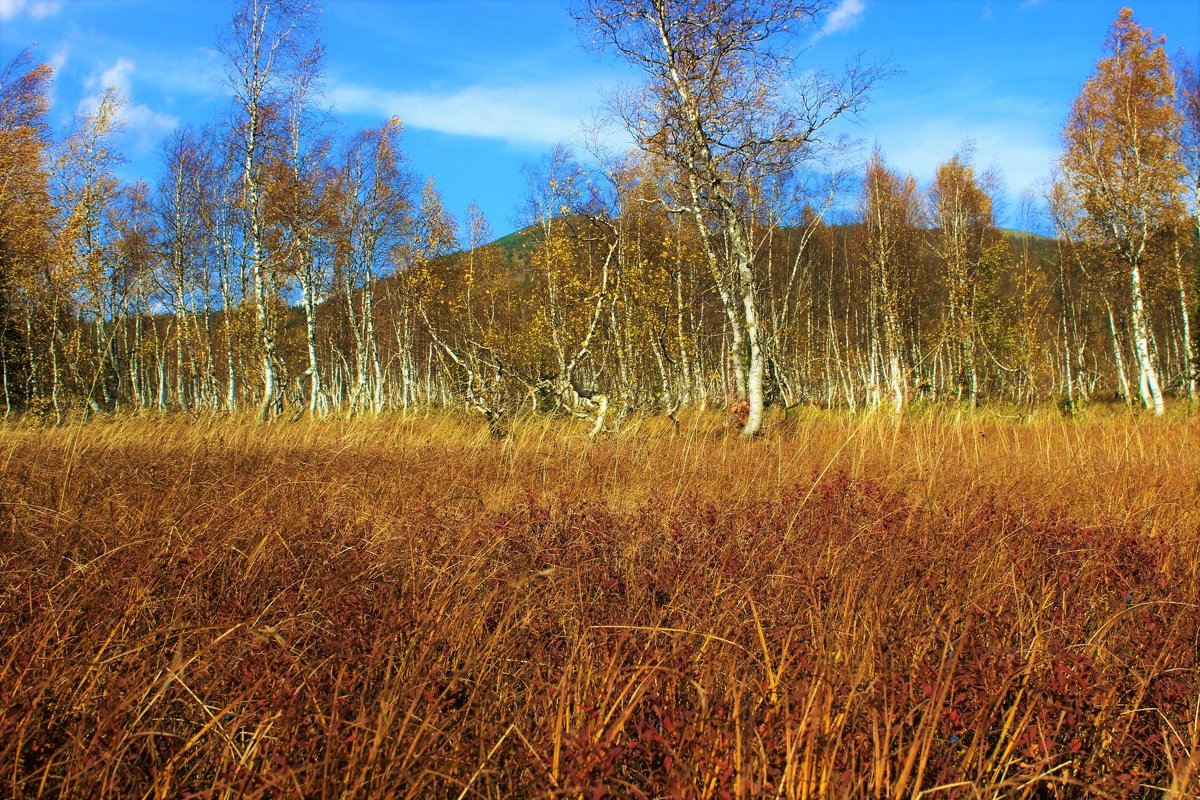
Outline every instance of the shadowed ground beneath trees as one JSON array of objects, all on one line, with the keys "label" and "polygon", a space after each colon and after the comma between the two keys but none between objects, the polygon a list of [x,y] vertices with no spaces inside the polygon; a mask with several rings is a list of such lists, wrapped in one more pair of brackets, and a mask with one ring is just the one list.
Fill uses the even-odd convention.
[{"label": "shadowed ground beneath trees", "polygon": [[891,421],[828,415],[795,419],[758,442],[736,442],[710,418],[685,419],[680,436],[659,427],[596,443],[558,422],[518,421],[506,443],[460,421],[426,420],[256,426],[131,420],[53,429],[0,428],[0,793],[18,797],[506,797],[821,797],[1091,797],[1194,796],[1200,789],[1200,499],[1200,424],[1131,418],[1015,424],[989,419]]}]

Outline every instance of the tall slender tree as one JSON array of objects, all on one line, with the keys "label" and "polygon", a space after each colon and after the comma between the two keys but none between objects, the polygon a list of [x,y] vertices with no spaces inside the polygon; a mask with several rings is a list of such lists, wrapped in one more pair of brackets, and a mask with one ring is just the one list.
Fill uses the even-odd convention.
[{"label": "tall slender tree", "polygon": [[1163,414],[1164,404],[1158,369],[1153,359],[1145,280],[1153,237],[1179,217],[1184,174],[1179,155],[1180,118],[1176,108],[1173,75],[1163,46],[1165,37],[1156,38],[1136,22],[1130,9],[1122,9],[1108,34],[1106,54],[1075,100],[1063,133],[1065,152],[1061,161],[1064,178],[1081,199],[1085,214],[1085,234],[1112,252],[1123,266],[1129,290],[1129,319],[1141,401],[1156,414]]},{"label": "tall slender tree", "polygon": [[[115,87],[105,86],[91,108],[80,111],[71,133],[63,142],[55,162],[54,201],[60,216],[57,228],[58,254],[54,279],[51,360],[56,413],[61,417],[60,391],[64,376],[58,357],[69,349],[70,376],[77,382],[90,412],[108,410],[97,396],[97,388],[103,388],[110,363],[112,338],[108,323],[112,315],[110,233],[107,210],[119,194],[119,183],[113,171],[124,161],[124,155],[115,148],[114,137],[124,124],[122,112],[126,102]],[[58,323],[62,310],[77,306],[81,323],[72,339],[55,345],[63,332]],[[87,366],[81,364],[85,350],[90,351]]]},{"label": "tall slender tree", "polygon": [[278,147],[283,137],[273,136],[268,124],[278,119],[295,82],[305,82],[320,60],[313,55],[321,50],[314,29],[318,8],[307,0],[243,0],[234,16],[229,34],[220,44],[226,60],[228,82],[234,94],[236,113],[235,137],[241,168],[243,231],[254,288],[257,344],[263,380],[258,416],[261,422],[280,412],[283,404],[282,365],[277,349],[278,323],[275,312],[280,268],[267,246],[263,214],[265,149],[273,144]]},{"label": "tall slender tree", "polygon": [[947,305],[945,315],[946,340],[952,344],[958,396],[973,405],[977,402],[979,390],[979,371],[976,351],[980,341],[978,310],[983,303],[980,295],[1007,255],[1004,242],[996,227],[993,201],[965,155],[956,155],[936,169],[934,181],[930,188],[931,244],[942,266],[942,276],[947,292]]},{"label": "tall slender tree", "polygon": [[894,173],[887,168],[877,148],[867,166],[861,206],[864,222],[863,248],[870,288],[869,297],[870,329],[869,402],[878,403],[882,398],[878,386],[885,386],[895,411],[900,412],[907,398],[908,380],[904,361],[907,348],[903,339],[902,306],[915,254],[912,242],[916,231],[920,207],[915,178]]},{"label": "tall slender tree", "polygon": [[[378,281],[391,266],[393,250],[411,233],[414,203],[413,179],[400,146],[403,127],[400,118],[394,117],[378,129],[364,130],[353,137],[342,158],[338,176],[338,237],[334,265],[346,310],[345,323],[351,334],[354,348],[354,375],[346,378],[353,382],[349,400],[351,414],[368,407],[377,414],[382,409],[384,398],[383,371],[376,329],[375,289]],[[407,340],[402,336],[400,345],[407,348]]]},{"label": "tall slender tree", "polygon": [[754,262],[757,247],[748,210],[750,198],[770,177],[792,169],[812,154],[821,130],[838,117],[861,108],[872,85],[885,73],[879,66],[850,65],[839,78],[799,69],[795,56],[802,43],[797,32],[815,24],[826,5],[808,0],[583,0],[575,15],[600,50],[613,52],[643,72],[647,82],[642,90],[614,100],[613,109],[640,147],[679,171],[681,192],[670,201],[677,210],[691,215],[705,244],[709,266],[732,333],[734,374],[748,407],[742,435],[755,436],[762,427],[767,356],[760,313],[759,281]]},{"label": "tall slender tree", "polygon": [[36,63],[30,51],[23,51],[0,72],[0,368],[6,415],[16,406],[27,405],[38,390],[37,377],[40,355],[45,350],[35,342],[35,327],[41,327],[43,308],[40,276],[51,253],[51,207],[45,154],[51,141],[47,122],[48,92],[54,73],[48,65]]}]

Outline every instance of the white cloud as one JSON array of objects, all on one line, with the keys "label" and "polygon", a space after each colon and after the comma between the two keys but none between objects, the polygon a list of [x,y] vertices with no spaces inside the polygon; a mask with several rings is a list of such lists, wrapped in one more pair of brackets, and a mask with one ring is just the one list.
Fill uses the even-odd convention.
[{"label": "white cloud", "polygon": [[65,43],[60,43],[58,47],[52,52],[47,62],[52,69],[56,80],[52,81],[48,90],[47,97],[50,107],[57,110],[59,106],[59,94],[60,78],[70,58],[70,47]]},{"label": "white cloud", "polygon": [[592,108],[599,104],[599,94],[593,87],[576,84],[540,85],[497,87],[472,86],[444,93],[391,91],[346,84],[332,85],[327,95],[340,112],[376,115],[382,117],[399,116],[406,126],[456,135],[496,139],[519,145],[547,145],[570,140],[579,133]]},{"label": "white cloud", "polygon": [[814,40],[822,38],[854,28],[865,13],[866,7],[864,0],[841,0],[835,9],[830,12],[824,24],[818,33],[814,36]]},{"label": "white cloud", "polygon": [[156,111],[143,104],[130,104],[124,111],[127,135],[131,136],[134,149],[140,154],[148,153],[158,146],[164,136],[179,127],[181,121],[175,116]]},{"label": "white cloud", "polygon": [[137,155],[144,155],[152,151],[166,134],[178,127],[179,121],[177,117],[154,110],[143,104],[136,103],[133,96],[132,80],[137,65],[131,60],[121,57],[110,66],[95,73],[85,81],[85,86],[93,92],[82,98],[77,106],[80,113],[91,113],[97,108],[102,94],[108,88],[114,88],[126,102],[121,114],[126,142]]},{"label": "white cloud", "polygon": [[55,15],[61,10],[62,4],[62,0],[34,0],[29,6],[29,14],[33,19],[38,20],[46,18]]},{"label": "white cloud", "polygon": [[122,57],[118,59],[113,65],[88,81],[89,86],[97,86],[101,88],[112,87],[116,89],[125,97],[131,97],[131,89],[130,80],[135,67],[135,63]]},{"label": "white cloud", "polygon": [[61,10],[63,0],[0,0],[0,21],[10,21],[23,14],[28,14],[33,20],[40,20],[55,15]]},{"label": "white cloud", "polygon": [[994,167],[1001,173],[1006,185],[1004,195],[1009,215],[1016,211],[1021,191],[1038,186],[1050,175],[1060,151],[1058,140],[1040,128],[1013,120],[972,121],[952,116],[941,116],[879,130],[877,138],[886,160],[893,169],[913,174],[922,184],[931,181],[938,166],[955,154],[966,141],[973,142],[974,162],[979,171]]},{"label": "white cloud", "polygon": [[139,80],[147,85],[151,85],[168,95],[181,95],[194,99],[215,99],[229,94],[223,57],[217,50],[210,48],[201,48],[185,52],[177,51],[159,55],[142,71]]},{"label": "white cloud", "polygon": [[50,64],[56,75],[62,72],[69,59],[70,50],[67,44],[63,43],[52,53],[48,63]]}]

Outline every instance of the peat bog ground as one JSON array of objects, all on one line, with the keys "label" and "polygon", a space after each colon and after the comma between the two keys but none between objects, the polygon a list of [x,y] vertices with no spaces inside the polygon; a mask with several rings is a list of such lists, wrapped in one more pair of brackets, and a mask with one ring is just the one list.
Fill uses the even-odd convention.
[{"label": "peat bog ground", "polygon": [[947,797],[970,798],[1195,797],[1200,795],[1200,423],[1188,417],[1160,420],[1122,415],[1019,421],[982,414],[910,419],[824,414],[793,417],[756,441],[740,442],[714,417],[684,418],[679,431],[653,421],[601,441],[564,422],[519,419],[504,442],[467,420],[413,418],[255,426],[243,420],[119,419],[49,428],[0,426],[0,797],[476,797]]}]

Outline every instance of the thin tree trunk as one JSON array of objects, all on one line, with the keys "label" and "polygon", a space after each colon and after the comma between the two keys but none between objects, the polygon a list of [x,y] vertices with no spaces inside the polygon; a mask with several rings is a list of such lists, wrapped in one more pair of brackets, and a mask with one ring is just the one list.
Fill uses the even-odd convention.
[{"label": "thin tree trunk", "polygon": [[1157,373],[1151,357],[1149,335],[1145,313],[1139,265],[1135,262],[1130,265],[1131,310],[1131,333],[1139,369],[1139,383],[1142,402],[1145,407],[1153,410],[1155,415],[1162,415],[1165,410]]},{"label": "thin tree trunk", "polygon": [[1182,328],[1181,334],[1183,351],[1183,380],[1186,396],[1191,401],[1196,400],[1197,366],[1193,346],[1186,289],[1183,277],[1183,271],[1178,240],[1176,237],[1173,242],[1173,254],[1179,304],[1180,319]]},{"label": "thin tree trunk", "polygon": [[316,316],[317,310],[313,263],[314,256],[311,249],[302,245],[300,257],[305,260],[300,268],[299,273],[305,313],[310,397],[308,407],[311,414],[324,417],[329,411],[329,399],[323,387],[320,365],[317,352],[316,335]]},{"label": "thin tree trunk", "polygon": [[1132,404],[1133,398],[1123,356],[1123,350],[1118,335],[1118,330],[1114,313],[1107,296],[1101,293],[1105,305],[1110,331],[1113,354],[1122,397],[1127,404]]}]

